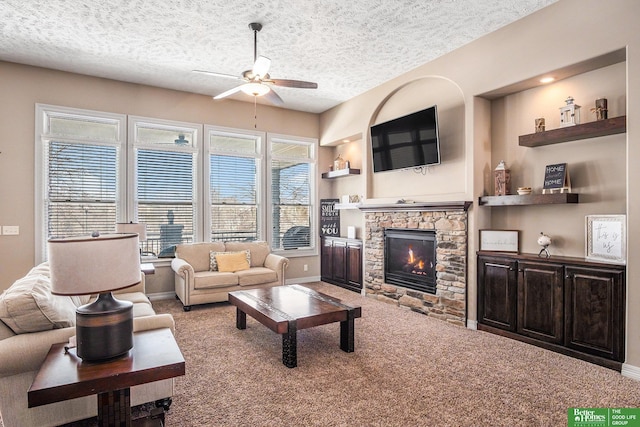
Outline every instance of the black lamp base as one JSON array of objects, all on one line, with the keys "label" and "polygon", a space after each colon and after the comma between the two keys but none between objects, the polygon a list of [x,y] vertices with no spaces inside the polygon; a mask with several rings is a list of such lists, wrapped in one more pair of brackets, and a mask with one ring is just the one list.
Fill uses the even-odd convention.
[{"label": "black lamp base", "polygon": [[133,346],[133,303],[126,301],[121,301],[114,298],[111,292],[100,294],[97,300],[92,303],[78,307],[76,311],[76,335],[77,355],[85,361],[96,362],[108,360],[127,353]]}]

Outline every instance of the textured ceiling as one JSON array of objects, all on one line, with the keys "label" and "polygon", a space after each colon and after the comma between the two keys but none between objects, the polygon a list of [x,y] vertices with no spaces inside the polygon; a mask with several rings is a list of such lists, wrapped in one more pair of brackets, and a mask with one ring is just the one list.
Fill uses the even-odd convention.
[{"label": "textured ceiling", "polygon": [[[321,112],[550,4],[558,0],[261,0],[255,1],[215,0],[0,0],[0,60],[37,66],[215,96],[239,83],[232,79],[193,73],[194,68],[238,76],[253,65],[253,33],[248,27],[249,22],[261,22],[264,28],[258,35],[258,54],[271,58],[271,77],[318,82],[318,89],[276,88],[286,108],[312,112]],[[252,101],[252,97],[239,93],[234,99]]]}]

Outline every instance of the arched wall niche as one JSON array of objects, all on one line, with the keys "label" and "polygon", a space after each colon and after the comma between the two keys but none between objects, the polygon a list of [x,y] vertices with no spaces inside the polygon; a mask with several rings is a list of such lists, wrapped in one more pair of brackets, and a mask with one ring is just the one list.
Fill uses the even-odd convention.
[{"label": "arched wall niche", "polygon": [[368,175],[367,186],[367,198],[383,201],[395,201],[401,198],[419,201],[428,200],[446,199],[448,194],[457,194],[464,193],[466,188],[465,151],[465,106],[463,93],[459,86],[451,80],[440,76],[425,76],[406,83],[398,88],[383,99],[372,115],[368,126],[381,123],[437,104],[441,155],[441,164],[429,167],[424,174],[419,170],[410,169],[373,173],[371,154],[371,140],[368,131],[366,139],[366,154]]}]

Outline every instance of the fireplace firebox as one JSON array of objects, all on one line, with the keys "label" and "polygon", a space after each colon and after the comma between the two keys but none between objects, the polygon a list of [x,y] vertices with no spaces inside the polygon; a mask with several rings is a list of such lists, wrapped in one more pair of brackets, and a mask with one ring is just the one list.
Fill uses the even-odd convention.
[{"label": "fireplace firebox", "polygon": [[394,284],[402,287],[432,294],[436,294],[436,236],[434,231],[406,229],[384,229],[384,281],[389,284]]}]

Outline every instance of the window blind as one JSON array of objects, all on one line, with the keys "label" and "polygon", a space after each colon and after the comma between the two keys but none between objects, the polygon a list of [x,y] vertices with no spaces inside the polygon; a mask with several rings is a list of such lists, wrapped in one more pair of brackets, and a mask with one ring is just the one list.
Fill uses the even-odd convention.
[{"label": "window blind", "polygon": [[252,157],[231,156],[223,155],[210,155],[210,190],[211,212],[211,241],[238,240],[255,240],[259,238],[260,232],[258,225],[258,183],[256,159]]},{"label": "window blind", "polygon": [[311,208],[310,163],[273,159],[271,163],[271,186],[273,209],[273,247],[280,249],[298,249],[310,247]]},{"label": "window blind", "polygon": [[193,153],[159,150],[137,149],[137,157],[136,172],[138,221],[147,224],[147,241],[144,246],[146,252],[151,252],[159,257],[170,257],[174,255],[175,245],[193,241],[194,225],[194,177],[195,173],[194,158]]},{"label": "window blind", "polygon": [[118,148],[109,146],[49,141],[46,162],[48,180],[46,194],[46,221],[48,237],[58,237],[88,235],[95,231],[106,233],[114,231],[117,215],[117,200],[118,169],[117,164]]}]

